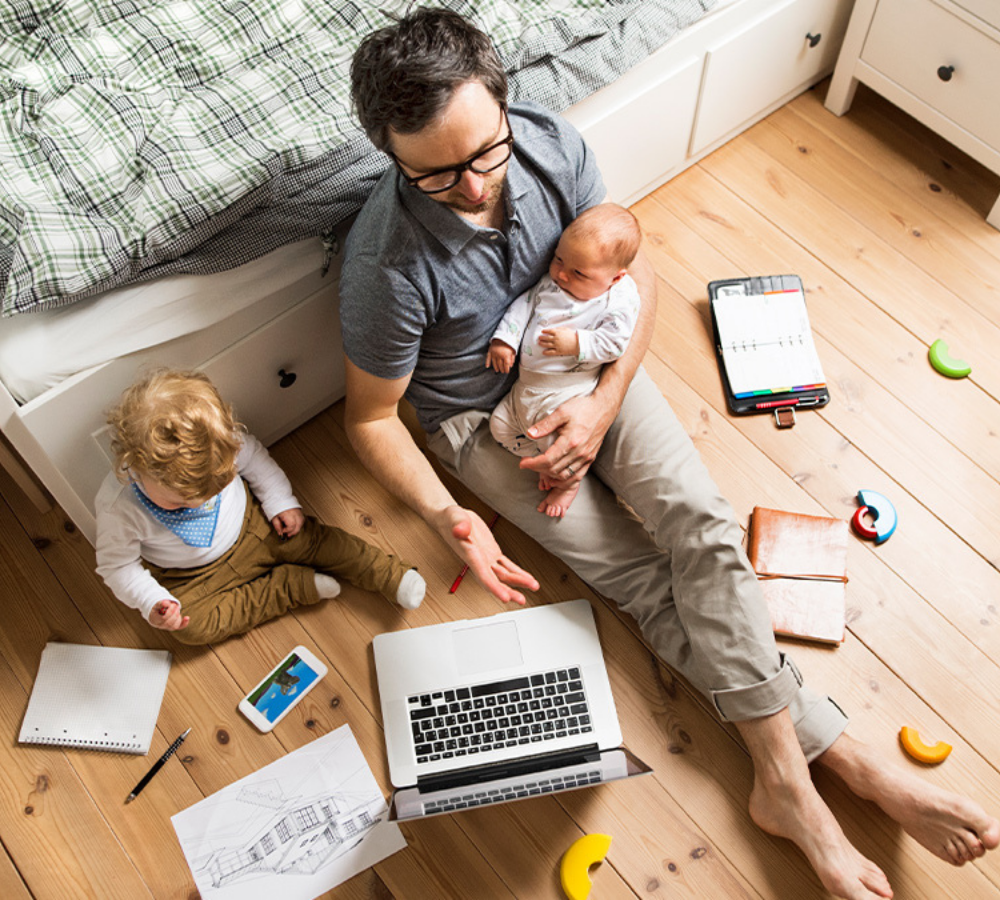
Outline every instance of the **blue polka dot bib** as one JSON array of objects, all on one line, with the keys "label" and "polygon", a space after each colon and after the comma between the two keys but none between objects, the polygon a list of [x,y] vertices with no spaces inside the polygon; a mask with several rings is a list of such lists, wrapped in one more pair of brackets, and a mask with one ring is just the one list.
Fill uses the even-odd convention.
[{"label": "blue polka dot bib", "polygon": [[140,489],[136,483],[132,481],[132,487],[139,502],[156,520],[178,536],[186,545],[194,547],[211,547],[218,518],[219,509],[221,505],[221,494],[214,497],[198,508],[182,508],[171,510],[164,509],[153,503]]}]

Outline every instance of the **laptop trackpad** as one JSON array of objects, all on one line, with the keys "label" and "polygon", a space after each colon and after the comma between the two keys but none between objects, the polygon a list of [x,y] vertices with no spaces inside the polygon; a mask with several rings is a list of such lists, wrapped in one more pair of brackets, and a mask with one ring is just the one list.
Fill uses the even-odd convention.
[{"label": "laptop trackpad", "polygon": [[489,670],[519,666],[523,661],[520,643],[515,622],[509,621],[474,626],[467,628],[457,629],[452,632],[453,643],[458,670],[461,675],[466,676]]}]

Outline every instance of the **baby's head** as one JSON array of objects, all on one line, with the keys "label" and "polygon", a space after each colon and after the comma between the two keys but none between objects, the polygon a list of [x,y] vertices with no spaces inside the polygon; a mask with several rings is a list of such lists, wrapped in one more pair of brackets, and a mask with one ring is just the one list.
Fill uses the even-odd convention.
[{"label": "baby's head", "polygon": [[623,277],[638,252],[641,240],[641,230],[633,214],[617,204],[605,203],[584,211],[566,228],[560,238],[549,271],[550,277],[566,292],[578,300],[585,301],[597,298]]},{"label": "baby's head", "polygon": [[154,504],[167,509],[198,506],[217,494],[235,478],[242,426],[236,422],[230,405],[224,402],[210,380],[200,372],[159,369],[144,375],[124,392],[118,405],[109,413],[108,422],[112,429],[111,447],[116,459],[116,473],[123,482],[131,478]]}]

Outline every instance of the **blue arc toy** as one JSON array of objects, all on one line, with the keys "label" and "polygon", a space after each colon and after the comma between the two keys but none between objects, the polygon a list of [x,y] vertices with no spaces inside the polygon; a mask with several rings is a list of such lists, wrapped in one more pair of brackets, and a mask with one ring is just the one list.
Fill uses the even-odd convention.
[{"label": "blue arc toy", "polygon": [[[877,492],[863,489],[858,492],[857,498],[861,506],[854,514],[851,521],[854,529],[860,536],[866,539],[874,540],[876,544],[881,544],[892,535],[898,524],[898,517],[895,509],[891,502],[883,495]],[[868,526],[864,519],[866,513],[871,514],[873,521],[873,526]]]}]

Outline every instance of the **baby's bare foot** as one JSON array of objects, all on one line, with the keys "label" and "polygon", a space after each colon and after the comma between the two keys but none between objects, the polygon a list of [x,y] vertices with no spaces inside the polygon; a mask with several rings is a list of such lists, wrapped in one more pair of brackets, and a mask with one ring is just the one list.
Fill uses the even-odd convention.
[{"label": "baby's bare foot", "polygon": [[569,487],[559,487],[551,489],[544,499],[539,503],[537,510],[551,517],[560,518],[565,515],[579,490],[579,483]]}]

